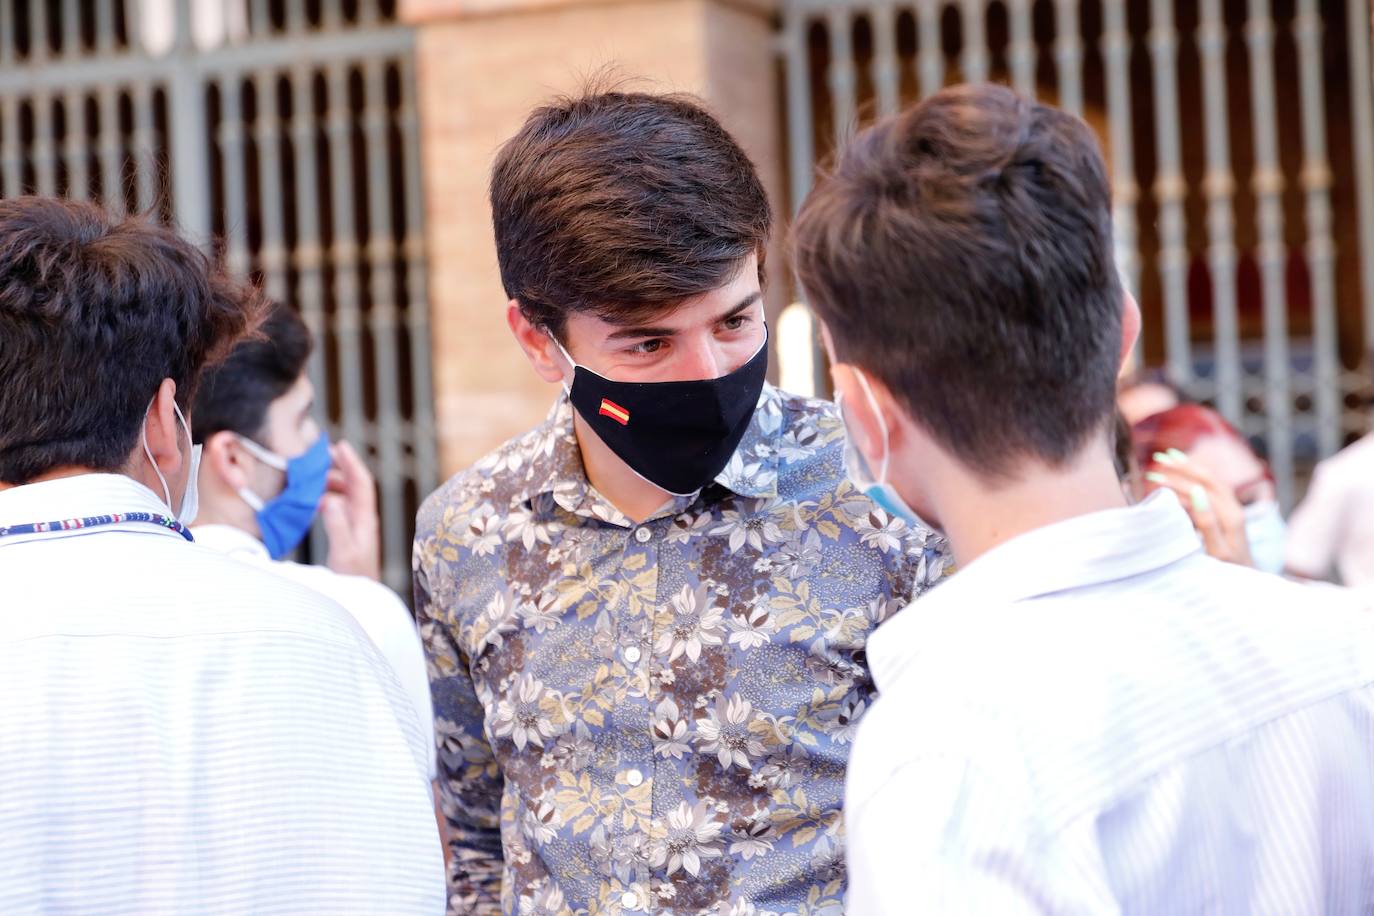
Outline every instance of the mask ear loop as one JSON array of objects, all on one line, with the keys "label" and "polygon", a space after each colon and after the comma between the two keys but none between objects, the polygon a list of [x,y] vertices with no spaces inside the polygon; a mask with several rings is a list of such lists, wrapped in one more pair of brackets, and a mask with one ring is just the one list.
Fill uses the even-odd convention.
[{"label": "mask ear loop", "polygon": [[[284,472],[288,471],[289,462],[285,459],[245,436],[236,433],[235,438],[255,459],[278,471]],[[266,502],[244,485],[236,490],[236,495],[255,512],[261,512],[265,508]]]},{"label": "mask ear loop", "polygon": [[867,379],[864,373],[856,368],[853,368],[854,373],[863,389],[883,436],[883,451],[877,483],[881,485],[887,483],[887,477],[890,455],[889,431]]}]

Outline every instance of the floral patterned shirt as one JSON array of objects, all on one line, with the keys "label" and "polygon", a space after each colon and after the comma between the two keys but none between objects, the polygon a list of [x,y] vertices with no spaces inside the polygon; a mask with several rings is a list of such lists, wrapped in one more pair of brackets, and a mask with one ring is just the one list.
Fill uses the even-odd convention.
[{"label": "floral patterned shirt", "polygon": [[926,589],[945,570],[944,542],[889,516],[847,482],[843,468],[844,429],[832,404],[790,396],[766,385],[750,428],[717,482],[636,525],[597,493],[585,477],[567,398],[561,398],[544,424],[507,444],[440,488],[420,511],[414,558],[417,608],[428,653],[438,732],[441,805],[451,833],[450,908],[454,912],[617,914],[630,912],[840,914],[845,893],[841,806],[849,744],[874,692],[863,647],[871,630]]}]

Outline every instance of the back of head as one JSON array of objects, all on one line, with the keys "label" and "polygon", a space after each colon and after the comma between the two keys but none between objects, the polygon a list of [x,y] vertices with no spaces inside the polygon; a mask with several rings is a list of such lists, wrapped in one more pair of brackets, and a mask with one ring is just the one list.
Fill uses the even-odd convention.
[{"label": "back of head", "polygon": [[1112,421],[1122,335],[1122,294],[1113,258],[1109,185],[1096,140],[1083,121],[994,85],[952,87],[858,135],[802,209],[795,231],[799,278],[813,307],[831,334],[838,359],[857,366],[880,380],[942,447],[976,472],[993,477],[1009,473],[1015,462],[1029,458],[1059,468]]},{"label": "back of head", "polygon": [[178,403],[189,407],[203,366],[245,332],[254,320],[250,299],[223,294],[229,282],[213,273],[206,256],[172,230],[141,218],[114,219],[90,204],[43,198],[0,199],[0,379],[0,482],[19,485],[57,468],[78,467],[102,472],[122,469],[136,445],[145,414],[163,379],[176,383]]},{"label": "back of head", "polygon": [[761,271],[771,218],[766,194],[748,157],[718,122],[696,102],[688,97],[602,91],[538,108],[499,153],[489,188],[503,286],[531,323],[559,332],[568,312],[586,312],[616,324],[647,319],[680,302],[729,283],[749,256],[757,253]]},{"label": "back of head", "polygon": [[220,431],[233,432],[251,439],[258,439],[265,424],[268,407],[290,389],[304,373],[312,348],[309,331],[295,311],[285,305],[273,304],[268,309],[258,333],[238,343],[222,361],[207,371],[198,389],[194,403],[193,421],[194,439],[202,442]]}]

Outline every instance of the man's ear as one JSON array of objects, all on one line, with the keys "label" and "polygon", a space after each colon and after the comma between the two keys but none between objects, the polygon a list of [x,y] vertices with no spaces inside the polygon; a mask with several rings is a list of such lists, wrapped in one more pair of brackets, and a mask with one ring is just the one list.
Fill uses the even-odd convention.
[{"label": "man's ear", "polygon": [[843,413],[843,417],[848,435],[875,475],[879,473],[889,442],[884,426],[887,421],[875,409],[874,400],[870,399],[864,385],[866,380],[855,367],[845,363],[832,363],[831,370],[832,384]]},{"label": "man's ear", "polygon": [[1122,311],[1122,341],[1120,355],[1120,367],[1124,368],[1132,353],[1140,334],[1142,323],[1141,313],[1137,301],[1129,292],[1123,292]]},{"label": "man's ear", "polygon": [[223,484],[228,491],[235,492],[249,484],[250,479],[247,464],[251,459],[234,434],[226,430],[218,432],[208,437],[203,444],[202,465],[202,475],[208,473]]},{"label": "man's ear", "polygon": [[186,435],[176,415],[175,395],[177,386],[171,378],[165,378],[161,383],[147,413],[145,431],[148,450],[161,473],[169,479],[180,471],[183,459],[182,444]]},{"label": "man's ear", "polygon": [[513,335],[538,375],[547,382],[560,383],[565,381],[570,370],[554,342],[545,330],[535,326],[524,315],[517,300],[511,299],[507,308],[507,320]]}]

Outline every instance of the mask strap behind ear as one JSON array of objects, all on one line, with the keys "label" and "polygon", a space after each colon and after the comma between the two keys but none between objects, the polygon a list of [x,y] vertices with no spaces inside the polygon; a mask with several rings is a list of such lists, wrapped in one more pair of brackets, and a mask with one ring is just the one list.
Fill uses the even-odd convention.
[{"label": "mask strap behind ear", "polygon": [[890,456],[890,448],[889,431],[868,381],[864,373],[856,368],[851,368],[863,389],[883,436],[883,455],[880,465],[877,482],[881,484],[886,483]]},{"label": "mask strap behind ear", "polygon": [[[580,367],[561,343],[553,332],[548,328],[544,326],[543,331],[555,345],[567,361],[575,370]],[[570,394],[570,387],[566,380],[563,384],[564,391]]]},{"label": "mask strap behind ear", "polygon": [[267,449],[251,439],[235,433],[236,438],[251,455],[264,464],[279,471],[287,471],[289,464],[288,460]]}]

